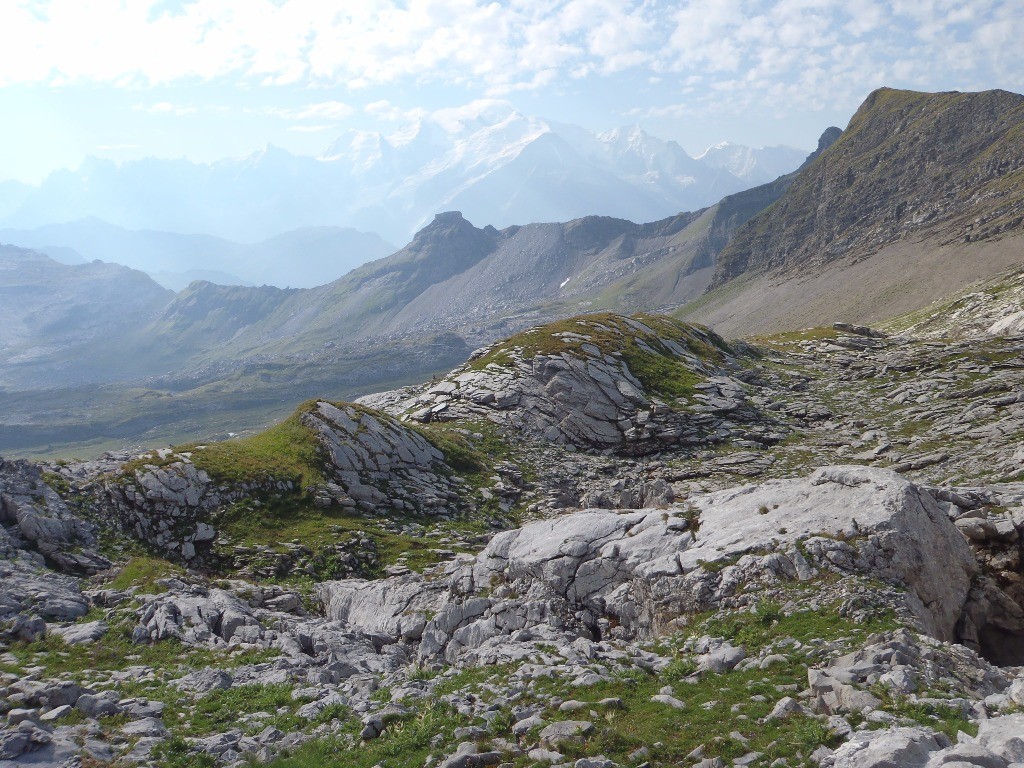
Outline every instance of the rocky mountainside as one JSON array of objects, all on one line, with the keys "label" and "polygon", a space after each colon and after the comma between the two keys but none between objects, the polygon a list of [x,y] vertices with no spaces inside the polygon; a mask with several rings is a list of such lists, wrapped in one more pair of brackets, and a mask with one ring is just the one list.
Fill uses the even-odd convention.
[{"label": "rocky mountainside", "polygon": [[664,316],[596,314],[534,327],[482,350],[444,378],[346,404],[313,399],[280,425],[250,438],[42,465],[0,462],[0,633],[0,764],[62,765],[79,755],[91,764],[209,766],[265,762],[275,766],[638,766],[824,766],[832,768],[1011,766],[1024,760],[1024,652],[1024,340],[1010,320],[1019,275],[879,329],[845,324],[736,343]]},{"label": "rocky mountainside", "polygon": [[6,196],[0,188],[0,225],[27,229],[94,216],[127,229],[199,233],[245,242],[304,227],[327,225],[373,231],[389,241],[404,242],[441,210],[461,209],[474,221],[499,227],[536,221],[564,221],[592,214],[648,221],[711,205],[723,196],[774,178],[798,166],[806,153],[789,147],[738,148],[744,161],[726,162],[716,151],[697,161],[673,141],[663,141],[633,126],[595,134],[578,126],[557,124],[519,113],[506,103],[486,99],[456,113],[418,120],[388,135],[356,129],[338,137],[319,158],[296,156],[272,145],[247,157],[219,161],[209,165],[151,158],[119,164],[89,157],[79,169],[54,172],[37,187],[11,185]]},{"label": "rocky mountainside", "polygon": [[974,279],[987,278],[1021,261],[1020,235],[1024,232],[1024,197],[1022,191],[1024,160],[1024,96],[1003,91],[928,94],[882,88],[872,93],[853,117],[840,139],[804,170],[777,203],[740,229],[721,254],[711,286],[716,289],[690,315],[733,333],[791,328],[820,322],[842,309],[853,322],[874,322],[947,296]]},{"label": "rocky mountainside", "polygon": [[[339,374],[338,360],[356,360],[353,378],[380,364],[422,370],[465,349],[465,339],[487,343],[451,372],[347,404],[315,396],[274,427],[244,438],[107,454],[98,460],[0,464],[0,765],[203,767],[250,764],[400,768],[483,766],[845,768],[1015,767],[1024,764],[1024,310],[1017,231],[1016,98],[1001,93],[922,96],[882,90],[871,97],[842,136],[831,129],[802,170],[703,210],[644,225],[599,216],[561,224],[479,229],[455,212],[439,216],[404,249],[321,289],[289,291],[194,284],[121,345],[136,359],[155,340],[165,358],[220,373],[213,401],[260,397],[260,385],[303,391]],[[671,302],[733,268],[739,270],[689,312],[733,312],[729,323],[794,322],[793,295],[807,318],[828,317],[826,325],[734,341],[672,316],[611,311],[651,285],[644,307]],[[10,248],[6,255],[65,280],[65,266]],[[854,306],[885,321],[871,327],[839,315]],[[173,389],[160,399],[181,420],[186,399]],[[740,268],[736,242],[757,245]],[[902,302],[915,311],[896,317],[883,313]],[[585,307],[590,313],[538,324]],[[988,117],[968,123],[968,107]]]},{"label": "rocky mountainside", "polygon": [[[227,287],[204,281],[189,285],[147,321],[110,312],[104,303],[93,311],[125,326],[107,336],[111,343],[89,351],[92,369],[78,365],[83,356],[54,354],[46,367],[9,366],[6,374],[13,391],[0,394],[0,446],[8,451],[74,442],[78,451],[93,451],[94,440],[173,440],[251,428],[286,414],[299,399],[338,393],[356,394],[440,372],[463,359],[469,350],[540,320],[600,308],[654,308],[677,305],[700,294],[711,277],[715,255],[738,225],[777,198],[791,178],[733,195],[707,210],[645,225],[594,216],[565,224],[530,225],[502,230],[476,228],[458,214],[441,215],[395,255],[363,266],[339,281],[311,290]],[[39,309],[54,302],[42,283]],[[127,377],[135,379],[129,389],[108,386]]]},{"label": "rocky mountainside", "polygon": [[[281,415],[301,398],[339,391],[354,394],[443,369],[463,358],[466,348],[486,344],[537,321],[597,309],[652,309],[678,305],[699,295],[711,279],[717,254],[737,227],[771,203],[788,187],[793,175],[728,197],[710,208],[647,224],[594,216],[566,223],[478,229],[457,213],[440,214],[396,254],[361,267],[335,282],[304,291],[220,286],[204,279],[188,286],[148,323],[129,317],[108,346],[90,352],[99,363],[88,370],[57,354],[46,368],[12,368],[7,379],[17,387],[4,405],[4,447],[39,448],[92,434],[119,440],[156,429],[160,439],[177,439],[188,422],[170,411],[206,418],[211,411],[223,410],[227,393],[237,414],[251,413],[249,427]],[[254,246],[237,246],[215,238],[126,231],[95,221],[19,234],[35,242],[72,242],[86,251],[101,245],[124,255],[136,251],[170,259],[180,268],[182,253],[204,253],[202,266],[235,269],[234,258],[244,252],[256,277],[267,277],[265,257],[288,275],[268,278],[287,285],[324,246],[337,242],[334,231],[304,230]],[[628,147],[652,158],[678,149],[650,146],[634,131],[611,133],[587,151],[614,155],[639,174],[650,159],[625,162]],[[134,379],[131,391],[82,389],[127,379]],[[65,404],[87,404],[89,424],[79,425]],[[283,384],[286,369],[302,380],[298,392]],[[302,252],[298,267],[285,258],[298,243]],[[35,387],[65,387],[48,399]],[[79,256],[61,245],[59,257]],[[835,138],[830,128],[821,146]]]},{"label": "rocky mountainside", "polygon": [[[140,407],[127,422],[160,428],[159,439],[172,440],[162,408],[173,396],[209,413],[211,391],[245,398],[250,427],[267,421],[271,403],[278,418],[303,397],[362,394],[369,388],[443,371],[473,349],[539,322],[591,311],[661,310],[690,302],[679,317],[705,322],[726,334],[785,330],[835,321],[877,323],[955,294],[966,285],[1021,263],[1017,230],[972,232],[969,242],[950,236],[952,223],[989,205],[1016,204],[1019,171],[1012,171],[1018,97],[1003,93],[934,95],[879,91],[852,120],[853,136],[838,139],[838,128],[825,131],[817,151],[797,173],[725,198],[710,208],[646,224],[593,216],[565,223],[479,228],[455,213],[439,215],[398,253],[364,266],[336,282],[306,291],[292,292],[197,285],[184,292],[149,324],[133,324],[130,337],[115,350],[151,377],[133,397]],[[107,426],[124,420],[113,392],[100,395],[63,391],[47,402],[34,392],[4,403],[5,434],[20,436],[6,445],[39,449],[68,433],[62,404],[90,401],[90,419],[109,436],[131,434],[131,426]],[[799,269],[772,255],[702,296],[709,284],[738,268],[737,248],[762,228],[773,253],[811,259]],[[966,124],[961,115],[975,106],[993,113],[991,134]],[[45,370],[46,384],[84,384],[71,365]],[[926,219],[907,212],[894,224],[899,195],[938,212]],[[949,187],[922,182],[919,174],[907,170],[922,165],[949,175]],[[788,240],[809,227],[818,232],[814,254],[798,249]],[[288,369],[303,383],[295,394],[283,383]],[[608,146],[630,145],[632,133],[621,130]],[[849,239],[825,244],[826,233],[839,227]],[[846,200],[860,213],[857,223],[842,218]],[[939,188],[950,216],[939,212]],[[108,353],[104,365],[115,366],[120,358]],[[414,367],[393,365],[400,355]],[[20,381],[37,386],[45,379],[38,377]]]},{"label": "rocky mountainside", "polygon": [[[211,285],[194,285],[180,295],[142,336],[145,345],[173,350],[185,338],[200,362],[214,355],[220,360],[282,354],[321,354],[325,344],[345,346],[375,338],[385,340],[454,332],[474,343],[487,343],[529,322],[595,308],[652,309],[680,304],[701,294],[711,276],[716,255],[739,226],[776,200],[796,178],[792,173],[768,184],[727,197],[713,207],[647,224],[594,216],[563,223],[519,225],[501,230],[475,227],[459,212],[438,213],[401,251],[365,265],[331,283],[311,290],[288,293],[252,288],[221,289]],[[837,137],[836,130],[828,130],[808,163]]]},{"label": "rocky mountainside", "polygon": [[772,210],[738,233],[720,260],[714,282],[716,286],[745,272],[809,270],[844,257],[866,256],[901,238],[928,239],[939,243],[984,241],[1024,230],[1024,202],[1020,195],[1019,171],[1024,167],[1024,96],[1003,91],[927,94],[881,88],[871,94],[856,112],[840,138],[812,167],[807,169]]},{"label": "rocky mountainside", "polygon": [[[708,267],[693,263],[713,248],[705,239],[713,224],[726,229],[735,226],[735,219],[720,222],[712,210],[645,225],[595,217],[562,224],[531,225],[500,230],[475,227],[458,212],[442,213],[407,246],[390,257],[369,263],[333,283],[313,289],[289,292],[265,288],[223,288],[207,283],[195,283],[170,303],[162,315],[139,334],[139,349],[188,350],[179,366],[288,356],[297,359],[352,352],[369,342],[381,343],[453,332],[475,344],[487,343],[536,319],[571,313],[574,308],[598,305],[676,303],[699,294],[711,273]],[[673,273],[673,283],[645,296],[641,290],[654,271]],[[619,285],[628,283],[629,298],[618,298]]]},{"label": "rocky mountainside", "polygon": [[730,375],[741,368],[733,350],[715,334],[650,315],[625,316],[597,314],[537,328],[475,353],[467,364],[435,384],[402,392],[403,399],[397,403],[371,395],[362,402],[379,405],[386,411],[421,422],[445,422],[481,418],[549,442],[584,449],[598,447],[617,453],[639,455],[656,452],[667,445],[700,444],[727,440],[735,436],[720,415],[729,411],[731,421],[750,425],[743,437],[752,439],[765,419],[747,404],[742,384]]}]

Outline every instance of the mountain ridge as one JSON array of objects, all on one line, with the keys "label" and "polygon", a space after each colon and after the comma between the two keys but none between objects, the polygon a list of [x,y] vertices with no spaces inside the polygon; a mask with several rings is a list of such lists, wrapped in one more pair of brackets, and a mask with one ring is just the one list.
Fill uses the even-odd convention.
[{"label": "mountain ridge", "polygon": [[[52,377],[54,364],[64,369],[73,364],[95,375],[103,371],[103,363],[93,355],[98,348],[111,352],[127,343],[135,329],[149,324],[173,295],[143,273],[123,266],[96,261],[77,265],[63,265],[43,254],[9,245],[0,245],[0,361],[8,371],[38,371],[39,385],[46,387],[59,383]],[[10,383],[5,375],[3,384]]]},{"label": "mountain ridge", "polygon": [[361,264],[393,252],[396,248],[374,234],[341,227],[302,227],[253,243],[236,242],[206,235],[149,230],[127,230],[92,216],[78,221],[45,226],[29,230],[0,229],[0,241],[51,254],[59,260],[66,260],[69,247],[85,259],[117,263],[146,272],[165,287],[180,291],[191,282],[191,273],[204,271],[212,274],[200,278],[233,285],[253,285],[270,284],[279,287],[314,287],[334,280]]},{"label": "mountain ridge", "polygon": [[879,88],[866,99],[839,140],[802,171],[797,182],[773,205],[739,229],[720,255],[710,292],[680,312],[682,317],[712,324],[721,332],[733,334],[767,333],[819,324],[839,317],[850,322],[870,323],[913,310],[958,291],[973,281],[990,278],[1024,261],[1024,193],[1024,96],[1004,91],[928,93]]},{"label": "mountain ridge", "polygon": [[[464,348],[477,348],[547,320],[600,311],[676,311],[683,319],[696,319],[725,334],[757,334],[840,321],[874,323],[953,294],[967,284],[1021,264],[1021,252],[1014,228],[975,239],[975,227],[1002,226],[999,216],[962,231],[957,222],[982,206],[1017,205],[1017,168],[999,152],[985,154],[981,134],[954,115],[938,116],[943,106],[979,98],[994,105],[1024,99],[1010,94],[917,94],[881,90],[853,122],[853,140],[837,128],[828,129],[801,168],[770,183],[723,198],[713,206],[643,224],[605,216],[497,228],[474,226],[462,212],[440,213],[403,248],[324,286],[296,291],[222,290],[208,283],[197,283],[148,322],[139,325],[121,350],[139,364],[150,360],[150,374],[174,389],[198,389],[279,387],[284,370],[315,372],[316,382],[346,381],[369,387],[378,368],[392,380],[417,375],[412,369],[400,374],[384,363],[390,349],[407,356],[411,345],[423,343],[449,361]],[[778,264],[765,257],[766,271],[740,269],[735,249],[761,235],[777,249],[815,222],[816,215],[835,226],[829,196],[812,192],[826,182],[846,190],[846,154],[898,175],[896,189],[930,189],[914,166],[902,171],[885,165],[933,153],[940,159],[947,152],[985,184],[996,182],[998,195],[953,200],[953,214],[906,220],[929,236],[882,240],[903,227],[877,195],[861,194],[865,217],[847,228],[846,241],[870,245],[879,231],[878,252],[844,252],[835,260],[819,249]],[[960,126],[965,145],[932,148],[935,125]],[[892,117],[915,111],[919,118],[894,135],[888,128]],[[420,355],[415,371],[428,374],[438,368]],[[1005,133],[1013,137],[1016,105],[1004,121]],[[714,275],[738,274],[715,286]],[[869,190],[883,183],[868,176]],[[890,155],[879,155],[872,147],[882,146]],[[960,239],[934,236],[959,232]],[[817,237],[834,231],[822,225]],[[899,101],[892,109],[878,102]]]},{"label": "mountain ridge", "polygon": [[[689,157],[676,142],[661,140],[640,131],[619,142],[619,128],[602,134],[521,114],[498,102],[461,114],[426,119],[388,135],[356,130],[337,138],[318,158],[296,156],[271,146],[242,158],[220,160],[208,165],[150,158],[121,164],[90,157],[78,170],[53,172],[37,189],[14,185],[0,200],[0,226],[24,229],[93,215],[127,228],[206,233],[231,240],[265,239],[283,231],[315,225],[349,226],[376,232],[388,241],[404,242],[441,210],[462,209],[471,219],[500,227],[536,221],[564,221],[593,213],[648,221],[713,204],[722,196],[749,187],[778,167],[780,153],[795,168],[804,153],[793,149],[747,150],[749,162],[734,173]],[[515,194],[526,184],[531,194]],[[763,169],[760,156],[771,157]]]},{"label": "mountain ridge", "polygon": [[[848,128],[779,204],[743,230],[724,252],[713,285],[717,286],[747,271],[784,271],[810,263],[817,267],[843,257],[863,255],[904,237],[938,235],[941,242],[974,242],[1021,229],[1024,202],[1012,196],[1001,206],[985,200],[986,196],[1004,200],[1012,188],[1000,184],[1024,166],[1024,96],[1004,91],[928,94],[884,88],[872,92],[851,119]],[[861,221],[878,221],[879,232],[849,231]],[[991,217],[976,229],[972,219]],[[982,126],[972,131],[967,128],[973,120]],[[913,135],[909,141],[900,138],[907,130]],[[951,227],[962,227],[964,231],[953,234]]]},{"label": "mountain ridge", "polygon": [[[654,309],[677,305],[700,295],[710,279],[714,257],[736,227],[782,193],[789,181],[787,177],[728,197],[715,206],[644,224],[603,216],[590,216],[561,223],[516,225],[502,229],[473,226],[461,212],[440,213],[403,248],[317,287],[291,291],[252,287],[220,287],[205,279],[186,286],[148,321],[126,330],[121,343],[134,371],[162,377],[169,371],[240,371],[255,363],[325,361],[342,354],[358,357],[364,344],[400,344],[407,339],[454,333],[476,347],[537,321],[595,309]],[[150,234],[126,233],[99,220],[82,223],[109,240]],[[210,249],[209,238],[171,236],[168,243],[196,240]],[[80,383],[66,378],[73,370],[67,367],[60,380],[72,385]],[[63,228],[54,226],[39,236],[48,237]],[[118,365],[112,354],[103,355],[115,369]],[[51,366],[45,376],[56,375]]]}]

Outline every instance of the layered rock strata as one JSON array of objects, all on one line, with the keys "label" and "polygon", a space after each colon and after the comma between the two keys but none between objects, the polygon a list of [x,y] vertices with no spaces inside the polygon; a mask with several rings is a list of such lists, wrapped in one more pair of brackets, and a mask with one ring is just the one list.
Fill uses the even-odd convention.
[{"label": "layered rock strata", "polygon": [[692,447],[736,439],[770,443],[782,437],[773,431],[771,420],[751,406],[740,368],[721,340],[704,330],[647,316],[598,315],[534,329],[518,337],[475,353],[470,362],[435,384],[402,399],[385,395],[363,398],[364,402],[420,422],[487,419],[532,437],[577,448],[611,451],[629,455],[642,455],[664,449]]}]

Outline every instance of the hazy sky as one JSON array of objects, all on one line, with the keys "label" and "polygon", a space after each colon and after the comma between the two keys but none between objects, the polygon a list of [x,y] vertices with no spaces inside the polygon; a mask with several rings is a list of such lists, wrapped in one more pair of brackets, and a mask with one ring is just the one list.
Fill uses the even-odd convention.
[{"label": "hazy sky", "polygon": [[782,143],[809,149],[828,124],[843,125],[869,90],[882,85],[928,90],[1024,89],[1024,0],[677,0],[237,0],[0,0],[0,113],[3,117],[0,177],[36,182],[56,167],[76,167],[89,153],[118,160],[153,155],[206,161],[246,154],[270,142],[301,154],[319,154],[345,128],[391,131],[404,121],[485,98],[508,99],[519,111],[601,130],[635,122],[657,136],[678,140],[691,155],[722,139],[757,146]]}]

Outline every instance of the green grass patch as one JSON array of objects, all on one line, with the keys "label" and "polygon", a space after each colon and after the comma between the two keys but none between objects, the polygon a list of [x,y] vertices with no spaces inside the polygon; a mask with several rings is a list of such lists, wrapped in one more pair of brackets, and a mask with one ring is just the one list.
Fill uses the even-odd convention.
[{"label": "green grass patch", "polygon": [[217,689],[201,697],[189,708],[182,734],[196,736],[219,732],[238,726],[240,716],[260,712],[270,713],[273,717],[261,721],[261,728],[271,724],[285,731],[299,727],[305,722],[293,713],[309,699],[292,699],[293,685],[287,683],[275,684],[250,684],[224,689]]},{"label": "green grass patch", "polygon": [[362,744],[355,740],[359,726],[357,720],[348,724],[346,730],[347,738],[333,738],[315,741],[302,745],[291,754],[277,759],[267,765],[271,768],[371,768],[378,765],[387,768],[422,768],[431,749],[431,741],[440,734],[447,742],[451,740],[454,729],[465,722],[455,711],[442,704],[432,704],[417,714],[390,724],[378,739]]},{"label": "green grass patch", "polygon": [[193,751],[186,740],[180,736],[173,736],[160,742],[154,747],[152,755],[158,764],[166,768],[215,768],[218,764],[216,758],[207,754]]},{"label": "green grass patch", "polygon": [[875,685],[870,689],[882,702],[881,708],[897,716],[906,718],[944,733],[956,744],[957,733],[961,731],[970,735],[977,736],[978,725],[964,717],[961,708],[940,704],[913,702],[906,697],[896,694],[889,688],[883,685]]},{"label": "green grass patch", "polygon": [[[441,561],[433,550],[441,547],[430,537],[407,535],[390,530],[381,518],[365,517],[338,507],[317,507],[306,495],[269,498],[258,505],[242,501],[218,511],[213,524],[233,546],[268,546],[283,552],[287,544],[299,542],[314,551],[314,556],[329,558],[334,546],[356,535],[366,536],[375,541],[379,563],[377,569],[365,575],[382,576],[384,569],[404,557],[403,561],[411,570],[420,571]],[[422,523],[428,522],[419,517],[391,516],[389,523]],[[309,581],[310,577],[302,574],[291,574],[280,579],[279,583],[289,584],[296,582]],[[324,562],[325,569],[320,578],[329,578],[329,563]]]},{"label": "green grass patch", "polygon": [[230,483],[252,481],[291,480],[298,488],[323,482],[323,458],[314,432],[301,421],[303,415],[313,409],[316,401],[307,401],[285,420],[278,424],[250,437],[210,444],[194,452],[192,459],[198,468],[204,470],[216,481]]},{"label": "green grass patch", "polygon": [[155,593],[163,590],[156,584],[158,580],[185,574],[184,568],[161,558],[149,556],[136,556],[130,558],[113,579],[107,585],[108,589],[125,590],[131,587],[136,587],[138,593]]},{"label": "green grass patch", "polygon": [[743,645],[750,652],[757,651],[781,637],[790,637],[802,642],[835,636],[837,627],[843,627],[842,636],[852,631],[861,634],[895,629],[900,626],[894,615],[887,613],[873,617],[865,624],[856,624],[839,616],[834,610],[802,611],[784,615],[780,605],[771,601],[760,602],[755,612],[735,612],[723,617],[710,618],[703,625],[702,632],[710,635],[724,637],[736,644]]},{"label": "green grass patch", "polygon": [[[840,616],[836,607],[786,613],[779,603],[765,602],[756,611],[695,619],[686,635],[722,635],[744,645],[751,656],[770,646],[786,659],[768,667],[697,676],[695,658],[681,651],[667,669],[656,674],[634,669],[591,687],[575,687],[563,676],[537,677],[523,682],[523,693],[516,698],[516,706],[539,705],[546,723],[566,719],[584,719],[595,723],[595,731],[580,744],[560,746],[568,764],[582,757],[601,754],[621,765],[634,765],[628,756],[642,746],[650,750],[645,760],[662,765],[684,764],[686,755],[702,744],[706,755],[730,761],[751,751],[763,752],[759,765],[783,758],[792,766],[810,766],[810,753],[823,744],[836,748],[841,741],[826,724],[810,716],[797,715],[781,720],[762,722],[780,698],[806,687],[808,661],[816,658],[823,643],[841,641],[851,650],[864,643],[870,633],[893,628],[898,624],[889,615],[862,623]],[[346,736],[310,743],[271,764],[280,768],[332,766],[420,768],[430,753],[436,758],[455,750],[454,728],[478,722],[434,704],[415,717],[391,727],[380,740],[362,744],[353,738],[355,725],[346,726]],[[434,681],[433,699],[452,693],[471,694],[486,702],[494,701],[503,707],[491,721],[490,735],[514,739],[510,731],[513,719],[497,696],[517,667],[503,666],[464,669]],[[675,696],[686,704],[682,710],[651,700],[666,683],[673,686]],[[591,703],[581,712],[561,712],[550,703],[572,698]],[[658,652],[667,653],[684,645],[685,635],[661,638]],[[528,758],[507,758],[508,763],[519,768],[534,765]],[[597,702],[610,697],[621,699],[621,707],[602,707]],[[941,723],[942,730],[956,728],[960,723],[948,717]],[[732,737],[737,731],[746,741]],[[486,737],[480,747],[488,748]]]},{"label": "green grass patch", "polygon": [[445,463],[455,471],[472,475],[484,472],[490,463],[489,458],[482,445],[475,445],[455,427],[441,423],[432,424],[413,424],[405,425],[421,435],[444,454]]},{"label": "green grass patch", "polygon": [[69,645],[58,636],[50,636],[33,643],[13,643],[9,649],[20,667],[41,666],[46,677],[68,676],[77,681],[86,683],[98,671],[118,671],[134,665],[142,665],[164,670],[182,665],[197,667],[216,666],[229,667],[266,661],[278,655],[279,651],[247,651],[233,655],[225,651],[187,646],[173,638],[152,644],[135,644],[131,639],[134,621],[130,616],[112,624],[108,632],[98,641],[88,644]]},{"label": "green grass patch", "polygon": [[288,417],[279,423],[252,436],[204,444],[189,444],[175,447],[173,452],[162,458],[151,452],[122,466],[121,476],[131,477],[138,470],[169,465],[181,461],[180,454],[188,454],[192,463],[218,483],[266,482],[291,481],[298,489],[323,482],[324,461],[314,431],[302,423],[302,417],[315,408],[316,400],[309,400],[302,404]]}]

